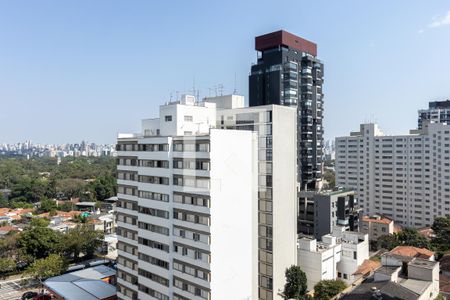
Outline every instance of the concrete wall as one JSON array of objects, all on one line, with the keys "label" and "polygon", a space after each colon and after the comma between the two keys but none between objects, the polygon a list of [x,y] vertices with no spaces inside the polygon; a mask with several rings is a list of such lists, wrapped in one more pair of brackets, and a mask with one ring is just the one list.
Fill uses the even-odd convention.
[{"label": "concrete wall", "polygon": [[296,160],[297,162],[297,133],[296,129],[297,125],[297,109],[279,106],[273,106],[272,116],[273,122],[272,135],[273,133],[273,283],[274,299],[283,299],[276,294],[283,290],[285,282],[285,270],[292,265],[296,265],[297,261],[297,169]]},{"label": "concrete wall", "polygon": [[257,259],[256,250],[257,244],[253,234],[257,225],[257,217],[255,207],[258,201],[254,192],[257,173],[254,169],[256,160],[256,134],[248,131],[226,130],[211,130],[211,191],[211,284],[211,299],[235,299],[239,300],[250,299],[256,299],[257,295],[254,295],[253,285],[256,274],[253,261]]}]

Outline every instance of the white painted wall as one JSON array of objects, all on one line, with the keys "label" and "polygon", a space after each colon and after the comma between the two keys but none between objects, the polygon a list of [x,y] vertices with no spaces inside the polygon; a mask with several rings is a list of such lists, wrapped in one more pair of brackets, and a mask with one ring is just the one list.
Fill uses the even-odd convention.
[{"label": "white painted wall", "polygon": [[292,108],[274,105],[272,111],[273,129],[272,127],[273,143],[273,276],[273,283],[274,299],[283,299],[277,294],[284,289],[285,279],[285,270],[292,265],[297,265],[297,184],[297,167],[296,163],[297,159],[297,112],[296,108]]},{"label": "white painted wall", "polygon": [[211,293],[212,299],[224,300],[233,299],[239,300],[258,299],[253,288],[256,274],[255,266],[257,242],[254,234],[257,224],[257,217],[255,208],[257,204],[256,194],[254,193],[257,173],[255,169],[257,157],[256,156],[257,138],[255,133],[249,131],[229,130],[217,130],[211,129],[211,150],[210,154],[211,162],[211,228]]}]

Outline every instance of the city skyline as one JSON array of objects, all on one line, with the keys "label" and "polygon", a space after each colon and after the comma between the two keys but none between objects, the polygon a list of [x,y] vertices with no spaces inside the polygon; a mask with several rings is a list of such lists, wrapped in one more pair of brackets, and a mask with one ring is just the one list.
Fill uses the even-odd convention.
[{"label": "city skyline", "polygon": [[284,29],[318,44],[318,54],[325,65],[325,109],[324,136],[326,140],[343,135],[364,121],[375,121],[390,134],[405,133],[416,126],[417,110],[426,108],[428,102],[450,99],[449,74],[444,71],[450,68],[450,62],[440,58],[450,51],[450,41],[446,38],[450,30],[450,5],[444,1],[429,3],[412,3],[408,1],[368,3],[341,2],[337,3],[318,3],[283,1],[282,6],[291,8],[278,15],[272,13],[279,3],[260,5],[256,1],[217,3],[202,2],[190,3],[177,2],[173,5],[153,4],[138,2],[132,7],[111,2],[79,2],[75,5],[42,1],[38,3],[0,3],[0,41],[3,46],[0,50],[0,120],[4,125],[0,129],[1,141],[9,143],[29,139],[45,143],[62,143],[81,139],[94,140],[99,143],[113,143],[119,131],[138,131],[140,119],[157,116],[154,106],[181,95],[192,90],[194,83],[202,98],[216,93],[222,83],[224,95],[236,90],[248,100],[248,66],[255,62],[254,37],[264,33]]}]

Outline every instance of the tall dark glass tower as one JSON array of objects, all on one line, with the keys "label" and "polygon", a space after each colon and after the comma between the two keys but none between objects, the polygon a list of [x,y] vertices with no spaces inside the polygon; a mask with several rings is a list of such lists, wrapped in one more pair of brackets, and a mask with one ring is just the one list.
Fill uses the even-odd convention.
[{"label": "tall dark glass tower", "polygon": [[249,102],[250,106],[273,104],[297,107],[298,113],[298,180],[301,190],[316,190],[321,186],[323,165],[322,161],[323,141],[323,94],[322,90],[324,66],[317,56],[317,45],[311,42],[282,30],[260,36],[255,38],[255,48],[258,52],[257,63],[251,67],[251,73],[249,77]]}]

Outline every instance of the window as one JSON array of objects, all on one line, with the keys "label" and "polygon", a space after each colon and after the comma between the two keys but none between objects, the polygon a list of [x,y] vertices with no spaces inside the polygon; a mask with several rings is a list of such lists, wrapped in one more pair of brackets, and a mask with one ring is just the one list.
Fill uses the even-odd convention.
[{"label": "window", "polygon": [[166,115],[165,118],[166,123],[167,122],[171,122],[172,120],[172,116],[170,115]]},{"label": "window", "polygon": [[193,122],[193,116],[185,115],[184,117],[184,121],[187,122]]}]

